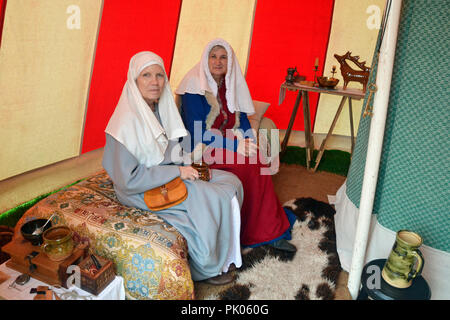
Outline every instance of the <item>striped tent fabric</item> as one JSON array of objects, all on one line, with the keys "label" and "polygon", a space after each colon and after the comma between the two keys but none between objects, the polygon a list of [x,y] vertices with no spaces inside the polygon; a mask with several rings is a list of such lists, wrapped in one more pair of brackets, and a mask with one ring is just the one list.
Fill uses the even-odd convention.
[{"label": "striped tent fabric", "polygon": [[[103,131],[114,109],[125,78],[129,57],[140,50],[148,50],[158,53],[165,62],[168,73],[177,75],[180,80],[183,76],[176,70],[171,70],[173,60],[177,66],[189,70],[193,65],[185,65],[187,61],[198,61],[203,48],[212,38],[222,37],[234,45],[235,50],[248,51],[248,62],[241,58],[240,67],[248,65],[246,78],[253,99],[270,102],[272,106],[267,112],[267,116],[273,120],[279,129],[286,129],[295,100],[295,95],[289,95],[280,107],[277,107],[279,87],[284,80],[287,68],[295,65],[301,73],[312,81],[314,74],[313,67],[316,56],[323,62],[326,53],[331,22],[334,0],[308,1],[287,0],[283,1],[258,1],[252,0],[238,1],[240,5],[233,5],[233,1],[212,1],[184,0],[170,1],[163,2],[154,0],[111,1],[107,0],[104,4],[90,90],[82,147],[82,153],[103,147],[105,142]],[[313,94],[310,103],[313,123],[318,99],[318,94]],[[304,130],[302,114],[300,111],[294,125],[294,130]],[[216,17],[216,12],[230,12],[228,17]],[[158,12],[148,24],[148,12]],[[242,16],[250,16],[249,24],[246,28]],[[189,36],[179,38],[176,34],[184,34]],[[176,51],[176,47],[184,48],[183,52]],[[191,39],[192,30],[196,31],[195,37]],[[211,21],[207,16],[213,16],[216,20]],[[246,34],[241,30],[249,30],[250,34]],[[234,16],[239,17],[240,21],[235,21]],[[323,71],[321,62],[319,73]],[[178,85],[171,83],[173,89]],[[188,20],[189,26],[183,20]],[[107,74],[108,81],[104,82]]]},{"label": "striped tent fabric", "polygon": [[[319,60],[318,75],[331,75],[323,67],[336,64],[332,54],[343,48],[372,48],[375,44],[374,35],[377,31],[372,22],[382,12],[384,0],[257,1],[253,0],[177,0],[169,1],[147,0],[80,0],[75,4],[68,0],[54,1],[0,0],[0,61],[6,61],[0,68],[0,74],[11,74],[10,70],[21,66],[22,56],[33,57],[29,62],[37,71],[30,74],[47,73],[49,82],[70,70],[71,82],[57,81],[50,86],[45,83],[34,84],[33,92],[25,96],[21,90],[12,91],[7,95],[0,95],[0,104],[14,121],[0,128],[0,136],[11,136],[18,124],[27,128],[7,141],[0,160],[11,164],[0,171],[0,180],[102,148],[105,143],[104,129],[113,112],[125,81],[128,61],[136,52],[148,50],[158,53],[163,59],[173,88],[177,85],[176,80],[197,61],[204,46],[211,38],[221,37],[229,41],[237,53],[253,99],[270,103],[265,115],[272,120],[278,129],[287,129],[297,94],[287,94],[282,104],[278,105],[279,88],[284,81],[288,68],[295,67],[308,80],[314,80],[314,61]],[[336,107],[334,101],[324,101],[318,110],[320,96],[311,92],[310,103],[312,128],[329,126],[329,114]],[[14,88],[23,87],[23,80],[19,77],[11,79],[4,77],[5,83]],[[303,131],[303,113],[298,111],[292,130]],[[36,21],[46,21],[34,27],[21,27],[20,19],[24,15],[31,25]],[[21,152],[33,153],[33,157],[15,161],[19,155],[18,144]],[[50,46],[44,45],[44,39],[59,39]],[[75,115],[77,119],[63,111],[62,106]],[[341,38],[344,30],[355,30]],[[78,66],[74,64],[74,56],[80,61]],[[34,97],[40,97],[38,105]],[[351,19],[356,14],[360,19]],[[372,57],[363,57],[369,62]],[[29,46],[34,43],[43,45]]]}]

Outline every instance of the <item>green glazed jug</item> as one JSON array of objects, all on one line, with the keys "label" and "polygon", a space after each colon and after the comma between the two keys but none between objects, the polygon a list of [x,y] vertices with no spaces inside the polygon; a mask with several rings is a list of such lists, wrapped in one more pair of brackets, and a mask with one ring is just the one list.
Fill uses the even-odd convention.
[{"label": "green glazed jug", "polygon": [[414,232],[407,230],[399,230],[396,235],[396,240],[382,271],[382,276],[385,281],[392,286],[399,288],[408,288],[412,283],[412,279],[421,274],[424,264],[423,256],[418,248],[421,246],[423,241],[421,236]]}]

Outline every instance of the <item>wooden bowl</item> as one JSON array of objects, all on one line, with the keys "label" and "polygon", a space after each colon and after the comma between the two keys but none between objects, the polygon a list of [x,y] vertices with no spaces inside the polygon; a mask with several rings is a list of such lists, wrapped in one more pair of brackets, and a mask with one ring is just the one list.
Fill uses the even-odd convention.
[{"label": "wooden bowl", "polygon": [[293,82],[295,83],[297,82],[299,83],[301,81],[306,80],[306,77],[301,75],[296,75],[294,78]]},{"label": "wooden bowl", "polygon": [[331,88],[333,88],[338,84],[339,80],[339,79],[334,78],[322,77],[317,77],[317,81],[318,81],[320,87]]}]

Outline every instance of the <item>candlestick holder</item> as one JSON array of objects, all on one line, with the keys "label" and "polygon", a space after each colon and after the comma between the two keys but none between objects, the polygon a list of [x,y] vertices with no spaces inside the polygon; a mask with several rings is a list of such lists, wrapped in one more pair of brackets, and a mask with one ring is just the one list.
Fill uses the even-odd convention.
[{"label": "candlestick holder", "polygon": [[318,69],[318,65],[315,65],[313,70],[314,72],[314,82],[313,86],[317,86],[319,85],[317,81],[317,75]]},{"label": "candlestick holder", "polygon": [[332,79],[336,78],[334,76],[336,72],[337,74],[336,70],[336,66],[333,66],[332,69],[331,74],[332,72]]}]

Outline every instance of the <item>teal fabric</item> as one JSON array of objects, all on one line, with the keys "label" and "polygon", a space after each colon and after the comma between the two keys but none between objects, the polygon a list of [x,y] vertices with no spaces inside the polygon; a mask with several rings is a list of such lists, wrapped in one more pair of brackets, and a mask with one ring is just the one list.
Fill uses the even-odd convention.
[{"label": "teal fabric", "polygon": [[[387,118],[378,181],[373,210],[380,224],[391,230],[409,229],[419,233],[424,238],[424,244],[440,250],[450,252],[450,172],[449,140],[450,117],[449,102],[450,56],[447,51],[450,46],[448,15],[450,11],[450,1],[404,0],[401,17],[389,102]],[[361,119],[357,140],[346,184],[348,198],[359,208],[361,191],[370,125],[370,118]]]}]

